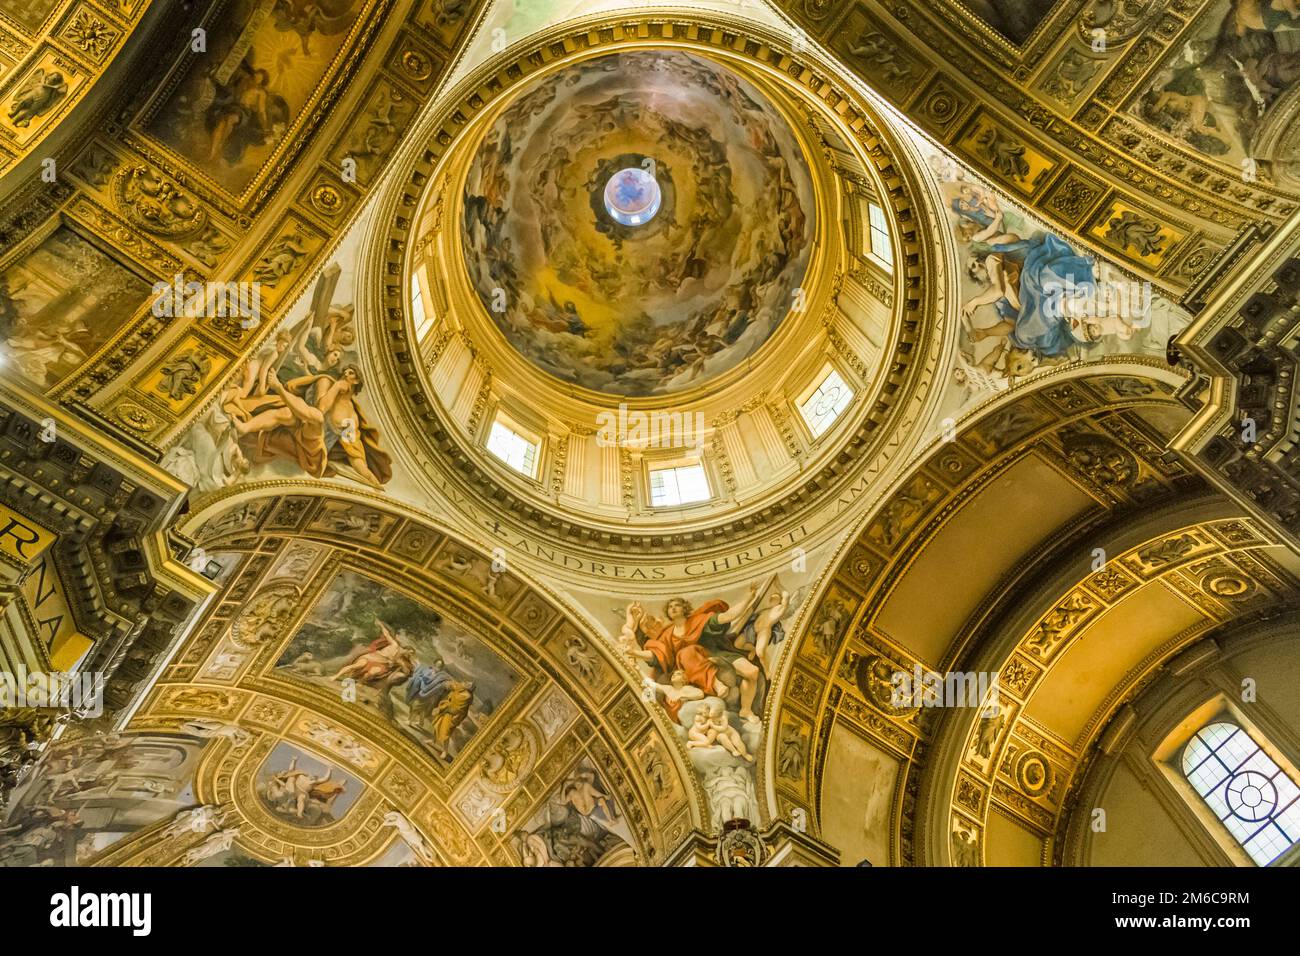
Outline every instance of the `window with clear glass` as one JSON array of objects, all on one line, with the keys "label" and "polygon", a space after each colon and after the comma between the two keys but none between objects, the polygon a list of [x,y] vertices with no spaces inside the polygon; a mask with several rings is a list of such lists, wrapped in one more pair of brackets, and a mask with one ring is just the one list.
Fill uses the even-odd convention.
[{"label": "window with clear glass", "polygon": [[889,271],[893,272],[893,248],[887,220],[883,208],[875,203],[869,203],[870,249],[871,257]]},{"label": "window with clear glass", "polygon": [[417,275],[411,274],[411,305],[412,313],[415,323],[415,329],[416,341],[421,341],[433,324],[432,316],[428,314],[423,299],[422,288]]},{"label": "window with clear glass", "polygon": [[487,450],[511,468],[531,478],[536,476],[539,444],[516,431],[499,419],[493,422],[487,442]]},{"label": "window with clear glass", "polygon": [[816,389],[800,405],[800,412],[815,439],[826,431],[849,405],[854,395],[853,389],[843,380],[837,370],[831,368]]},{"label": "window with clear glass", "polygon": [[1258,865],[1267,865],[1289,849],[1300,837],[1300,789],[1287,773],[1267,754],[1250,734],[1234,722],[1217,721],[1201,729],[1184,747],[1181,770],[1189,783],[1237,842]]},{"label": "window with clear glass", "polygon": [[696,463],[652,469],[649,474],[652,507],[664,507],[693,503],[707,500],[712,497],[704,467],[700,464]]}]

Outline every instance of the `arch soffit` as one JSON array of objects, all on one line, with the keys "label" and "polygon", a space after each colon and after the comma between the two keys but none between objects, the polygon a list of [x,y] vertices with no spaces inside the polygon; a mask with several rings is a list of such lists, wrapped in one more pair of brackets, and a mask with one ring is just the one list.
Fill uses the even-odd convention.
[{"label": "arch soffit", "polygon": [[[1244,675],[1237,663],[1243,655],[1262,648],[1296,642],[1295,623],[1300,610],[1293,600],[1288,606],[1265,615],[1216,627],[1168,664],[1165,671],[1139,689],[1123,707],[1116,711],[1098,735],[1102,742],[1076,772],[1072,785],[1076,795],[1057,823],[1054,863],[1070,866],[1088,865],[1091,814],[1083,809],[1103,806],[1102,798],[1118,767],[1126,764],[1141,778],[1155,782],[1163,777],[1154,764],[1173,742],[1183,742],[1199,724],[1190,724],[1188,718],[1217,710],[1234,715],[1233,701],[1240,700]],[[1210,865],[1250,865],[1248,857],[1233,845],[1216,841],[1194,809],[1179,801],[1171,790],[1164,795],[1175,814],[1189,824],[1186,830]],[[1293,764],[1300,753],[1300,737],[1263,697],[1249,703],[1249,723],[1261,731],[1268,746],[1278,748]]]},{"label": "arch soffit", "polygon": [[[906,759],[917,746],[918,730],[869,705],[855,684],[847,653],[852,635],[857,660],[870,653],[901,663],[921,660],[878,629],[878,616],[922,551],[937,540],[944,527],[1018,462],[1032,454],[1045,458],[1052,471],[1081,490],[1087,505],[1063,527],[1050,526],[1020,542],[1022,547],[989,582],[990,591],[1019,575],[1044,544],[1090,526],[1111,509],[1131,507],[1196,483],[1185,470],[1162,454],[1162,429],[1174,427],[1190,413],[1175,394],[1184,379],[1176,372],[1149,360],[1113,359],[1103,364],[1069,366],[1026,381],[965,413],[954,429],[952,442],[938,439],[867,509],[830,561],[817,595],[795,626],[781,666],[773,731],[767,742],[768,767],[777,767],[776,754],[783,738],[800,752],[800,759],[784,761],[792,776],[770,776],[765,782],[774,813],[784,815],[796,806],[808,809],[816,819],[819,797],[809,782],[818,778],[832,721],[848,707],[863,730]],[[923,666],[937,668],[950,664],[960,646],[953,641],[926,660]],[[1121,446],[1120,474],[1100,465],[1097,453]],[[958,623],[988,609],[978,600]]]},{"label": "arch soffit", "polygon": [[[628,822],[631,851],[648,864],[664,858],[709,815],[680,745],[657,709],[642,702],[629,667],[562,602],[513,567],[492,575],[492,555],[450,533],[436,520],[361,491],[344,495],[323,482],[279,481],[239,487],[210,498],[183,521],[182,529],[222,565],[221,588],[162,671],[156,688],[127,724],[130,732],[185,732],[179,726],[193,717],[214,718],[240,728],[240,739],[218,738],[207,750],[196,781],[200,802],[234,806],[241,814],[240,848],[266,861],[322,859],[330,865],[371,861],[392,847],[384,815],[399,811],[435,849],[439,862],[516,864],[516,844],[564,775],[589,766]],[[301,626],[341,572],[354,572],[425,606],[437,595],[436,610],[472,641],[481,642],[519,674],[515,687],[449,762],[440,760],[394,723],[290,672],[282,663]],[[284,823],[253,798],[255,776],[270,752],[284,742],[361,780],[364,792],[337,823],[319,830]],[[519,727],[530,752],[517,782],[492,779],[484,770],[503,734]],[[107,860],[168,862],[185,848],[164,839],[162,824],[114,849]],[[265,639],[235,640],[235,632],[260,633],[248,614],[261,597],[273,602],[277,591],[293,591],[292,608]],[[497,834],[492,814],[503,811],[506,831]],[[240,555],[227,568],[224,555]]]}]

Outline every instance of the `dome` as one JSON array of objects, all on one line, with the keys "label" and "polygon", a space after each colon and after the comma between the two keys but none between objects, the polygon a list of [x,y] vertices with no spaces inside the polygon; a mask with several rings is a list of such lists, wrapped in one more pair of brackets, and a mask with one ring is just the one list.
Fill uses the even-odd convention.
[{"label": "dome", "polygon": [[407,297],[405,315],[388,310],[390,351],[412,434],[428,436],[428,467],[487,496],[503,514],[519,515],[549,543],[597,540],[614,555],[680,548],[678,534],[704,535],[742,522],[750,535],[772,534],[771,519],[803,536],[800,516],[869,461],[895,415],[914,422],[912,406],[900,406],[939,326],[919,319],[939,277],[928,253],[916,247],[915,158],[861,97],[759,49],[739,51],[719,32],[704,38],[601,36],[488,61],[463,82],[463,95],[428,120],[427,151],[414,159],[402,201],[379,213],[386,226],[410,232],[412,244],[377,243],[367,270],[388,277],[386,292]]},{"label": "dome", "polygon": [[489,127],[469,168],[463,189],[462,248],[471,283],[500,332],[530,363],[561,380],[596,392],[625,396],[660,396],[700,385],[753,355],[772,335],[795,304],[812,252],[815,221],[813,186],[807,162],[789,123],[776,106],[748,82],[713,60],[677,50],[635,50],[592,58],[550,74],[516,96]]}]

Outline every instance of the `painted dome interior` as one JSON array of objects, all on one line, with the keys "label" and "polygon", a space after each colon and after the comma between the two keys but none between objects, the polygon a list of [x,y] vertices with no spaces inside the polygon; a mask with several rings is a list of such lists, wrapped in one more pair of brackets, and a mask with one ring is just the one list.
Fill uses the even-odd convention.
[{"label": "painted dome interior", "polygon": [[510,344],[533,364],[563,381],[591,390],[624,396],[652,396],[694,388],[752,356],[775,331],[793,306],[813,249],[815,218],[811,177],[797,137],[779,109],[750,83],[714,61],[681,51],[639,50],[592,58],[545,77],[510,103],[489,129],[471,165],[464,188],[462,238],[466,267],[481,301]]}]

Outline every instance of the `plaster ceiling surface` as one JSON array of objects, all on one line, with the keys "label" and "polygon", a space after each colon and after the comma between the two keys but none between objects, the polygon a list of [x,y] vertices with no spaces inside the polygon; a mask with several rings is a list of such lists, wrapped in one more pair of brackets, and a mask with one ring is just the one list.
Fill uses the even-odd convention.
[{"label": "plaster ceiling surface", "polygon": [[705,57],[680,51],[635,50],[594,58],[549,75],[518,96],[494,122],[479,147],[464,185],[462,235],[465,263],[476,291],[502,334],[529,362],[560,379],[594,391],[631,396],[660,395],[696,386],[752,356],[781,324],[795,303],[813,250],[815,219],[812,180],[798,140],[780,110],[750,83]]}]

